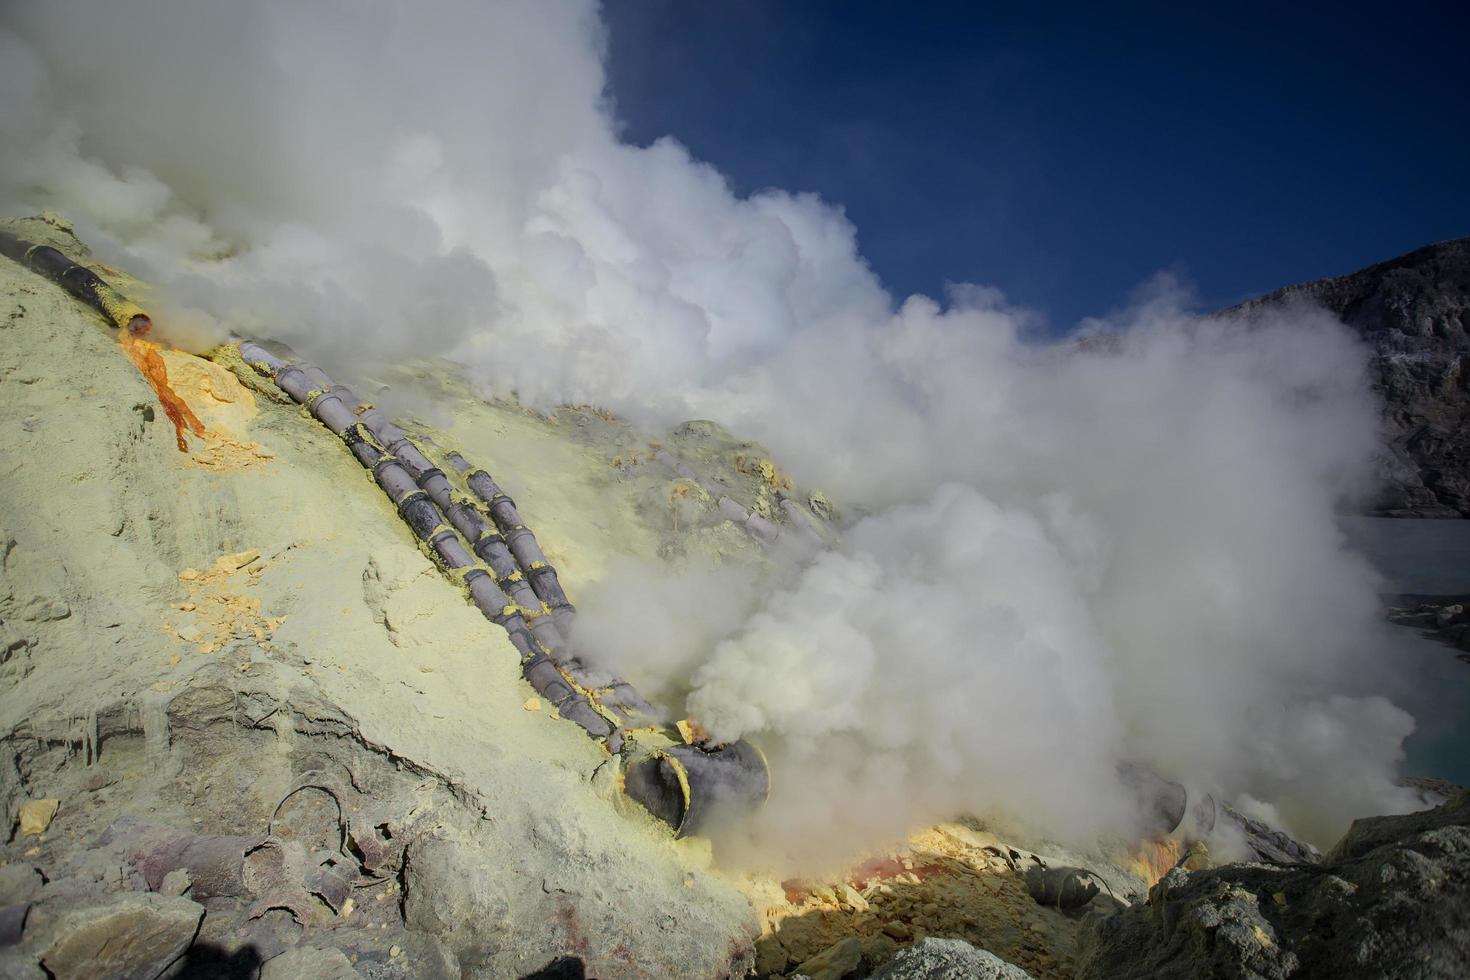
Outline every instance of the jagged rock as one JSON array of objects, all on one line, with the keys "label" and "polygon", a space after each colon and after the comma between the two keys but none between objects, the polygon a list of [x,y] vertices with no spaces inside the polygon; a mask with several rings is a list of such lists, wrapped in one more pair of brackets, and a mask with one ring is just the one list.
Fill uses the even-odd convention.
[{"label": "jagged rock", "polygon": [[445,938],[452,948],[460,945],[480,924],[506,921],[511,913],[509,897],[492,877],[477,869],[474,853],[464,845],[451,841],[427,840],[410,848],[404,871],[404,906],[405,922],[409,928]]},{"label": "jagged rock", "polygon": [[1435,811],[1357,821],[1321,865],[1237,864],[1199,872],[1172,869],[1150,893],[1148,903],[1091,923],[1082,936],[1077,974],[1078,979],[1215,978],[1222,980],[1276,980],[1322,976],[1348,980],[1378,978],[1421,980],[1470,976],[1470,793],[1464,793]]},{"label": "jagged rock", "polygon": [[170,896],[182,896],[192,887],[192,879],[188,870],[183,868],[178,868],[166,873],[159,887],[159,893]]},{"label": "jagged rock", "polygon": [[848,937],[828,947],[821,952],[801,963],[794,973],[812,980],[841,980],[857,969],[861,961],[863,949],[861,941],[855,937]]},{"label": "jagged rock", "polygon": [[187,899],[150,893],[120,893],[101,901],[70,908],[60,913],[50,927],[39,958],[48,973],[58,980],[152,980],[174,962],[192,943],[204,914],[203,907]]},{"label": "jagged rock", "polygon": [[28,901],[36,897],[43,885],[42,875],[35,867],[25,864],[7,864],[0,867],[0,905],[10,905]]},{"label": "jagged rock", "polygon": [[[1402,815],[1364,818],[1354,821],[1344,836],[1329,852],[1325,860],[1331,864],[1353,861],[1385,846],[1401,845],[1407,840],[1449,828],[1470,828],[1470,790],[1462,790],[1452,799],[1433,809]],[[1463,895],[1470,898],[1470,879],[1462,875],[1460,885],[1468,890]],[[1462,854],[1463,872],[1470,872],[1470,854]],[[1470,925],[1470,913],[1462,909],[1462,928]]]},{"label": "jagged rock", "polygon": [[[1420,603],[1408,608],[1389,608],[1387,615],[1388,620],[1397,625],[1424,629],[1427,635],[1451,647],[1461,650],[1470,650],[1470,615],[1463,600],[1458,602]],[[1470,662],[1470,658],[1460,655],[1459,660]]]},{"label": "jagged rock", "polygon": [[329,939],[335,950],[345,955],[357,973],[371,980],[461,980],[465,977],[482,975],[468,970],[462,970],[452,951],[438,938],[421,932],[395,932],[387,934],[376,932],[370,927],[361,931],[335,929]]},{"label": "jagged rock", "polygon": [[296,946],[265,962],[261,967],[260,980],[361,980],[361,976],[353,967],[347,956],[339,949]]},{"label": "jagged rock", "polygon": [[1218,806],[1220,815],[1233,823],[1244,839],[1244,843],[1262,861],[1281,864],[1302,863],[1318,863],[1322,855],[1311,845],[1296,840],[1285,833],[1239,812],[1228,804],[1222,803]]},{"label": "jagged rock", "polygon": [[23,836],[43,834],[46,830],[59,809],[59,799],[34,799],[28,801],[19,808],[19,834]]},{"label": "jagged rock", "polygon": [[1031,980],[1031,975],[1024,970],[962,940],[928,937],[898,952],[893,959],[870,975],[870,980]]},{"label": "jagged rock", "polygon": [[1329,309],[1361,335],[1374,351],[1370,367],[1375,392],[1381,398],[1387,450],[1380,467],[1386,485],[1372,509],[1388,516],[1470,517],[1470,237],[1435,244],[1348,275],[1288,287],[1225,312],[1249,315],[1309,299]]},{"label": "jagged rock", "polygon": [[760,977],[784,974],[790,959],[788,952],[777,936],[769,936],[756,946],[755,973]]}]

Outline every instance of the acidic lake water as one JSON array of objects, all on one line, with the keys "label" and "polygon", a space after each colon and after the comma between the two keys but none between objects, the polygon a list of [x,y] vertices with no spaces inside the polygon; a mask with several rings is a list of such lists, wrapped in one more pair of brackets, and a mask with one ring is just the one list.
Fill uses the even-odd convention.
[{"label": "acidic lake water", "polygon": [[[1403,689],[1385,694],[1415,716],[1418,728],[1406,743],[1407,774],[1435,776],[1470,786],[1470,665],[1457,659],[1455,649],[1423,636],[1419,629],[1393,626],[1384,655],[1397,663],[1395,671],[1405,682]],[[1433,602],[1435,596],[1470,596],[1470,521],[1367,518],[1344,518],[1343,525],[1353,546],[1368,557],[1386,579],[1385,593],[1420,595]]]}]

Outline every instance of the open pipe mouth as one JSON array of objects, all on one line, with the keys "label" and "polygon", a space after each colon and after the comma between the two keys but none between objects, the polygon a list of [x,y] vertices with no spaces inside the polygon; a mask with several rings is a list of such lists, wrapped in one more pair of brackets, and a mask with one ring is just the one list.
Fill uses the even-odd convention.
[{"label": "open pipe mouth", "polygon": [[1166,837],[1180,827],[1186,815],[1188,793],[1183,785],[1167,780],[1148,767],[1130,762],[1119,764],[1118,775],[1121,783],[1133,796],[1140,814],[1146,822],[1144,830],[1147,835],[1159,839]]},{"label": "open pipe mouth", "polygon": [[712,748],[695,745],[676,745],[656,752],[630,766],[625,777],[625,790],[629,796],[671,827],[679,838],[702,832],[722,821],[738,818],[763,803],[769,794],[770,780],[767,760],[757,747],[744,740]]},{"label": "open pipe mouth", "polygon": [[117,339],[124,353],[152,388],[174,428],[177,448],[182,452],[189,452],[186,432],[191,431],[197,436],[206,436],[205,427],[185,401],[170,385],[166,366],[157,343],[146,339],[153,325],[150,316],[91,269],[72,260],[56,248],[27,241],[0,230],[0,253],[33,272],[55,283],[71,295],[102,313],[118,332]]},{"label": "open pipe mouth", "polygon": [[89,268],[74,261],[56,248],[27,241],[7,232],[0,232],[0,253],[59,285],[73,296],[100,311],[116,328],[138,336],[148,333],[152,326],[151,319],[146,312],[129,300]]}]

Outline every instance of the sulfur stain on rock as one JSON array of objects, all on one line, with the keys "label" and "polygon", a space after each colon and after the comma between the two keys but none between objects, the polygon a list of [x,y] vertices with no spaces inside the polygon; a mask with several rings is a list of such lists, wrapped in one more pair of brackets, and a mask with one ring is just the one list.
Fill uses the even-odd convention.
[{"label": "sulfur stain on rock", "polygon": [[39,835],[47,830],[59,809],[59,800],[50,798],[29,800],[21,806],[19,813],[19,833],[23,836]]}]

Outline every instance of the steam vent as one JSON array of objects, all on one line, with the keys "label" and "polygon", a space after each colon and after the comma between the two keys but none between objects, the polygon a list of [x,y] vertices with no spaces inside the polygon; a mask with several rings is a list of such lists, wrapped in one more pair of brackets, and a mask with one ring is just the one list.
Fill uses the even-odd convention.
[{"label": "steam vent", "polygon": [[[1463,17],[1248,23],[1227,38],[1197,14],[916,5],[455,0],[354,5],[76,0],[0,12],[0,980],[948,980],[1354,980],[1470,977],[1470,246],[1461,131]],[[1339,57],[1374,50],[1373,93]]]}]

